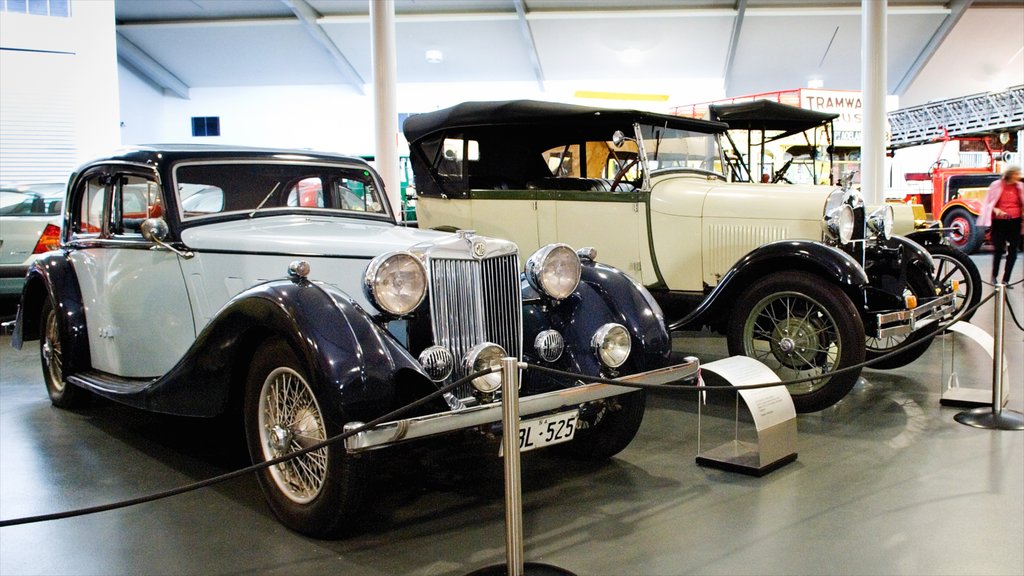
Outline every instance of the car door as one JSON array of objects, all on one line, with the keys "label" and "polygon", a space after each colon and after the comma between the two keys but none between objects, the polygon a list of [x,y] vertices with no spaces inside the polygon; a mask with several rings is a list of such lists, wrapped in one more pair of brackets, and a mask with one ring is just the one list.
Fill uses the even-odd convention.
[{"label": "car door", "polygon": [[174,253],[159,249],[141,236],[141,223],[147,218],[163,216],[163,200],[155,173],[116,166],[95,169],[79,179],[73,198],[69,255],[79,283],[85,305],[92,365],[94,369],[122,377],[135,378],[157,377],[166,373],[184,354],[196,337],[189,300],[178,258]]}]

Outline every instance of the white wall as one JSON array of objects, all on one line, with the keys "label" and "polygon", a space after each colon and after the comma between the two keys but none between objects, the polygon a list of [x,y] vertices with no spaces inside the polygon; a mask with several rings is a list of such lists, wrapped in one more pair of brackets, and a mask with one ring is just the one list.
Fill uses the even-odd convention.
[{"label": "white wall", "polygon": [[3,125],[0,147],[0,181],[62,179],[79,163],[119,145],[118,123],[119,107],[113,1],[72,2],[72,14],[70,18],[21,14],[4,12],[0,17],[0,73],[0,119]]},{"label": "white wall", "polygon": [[[358,96],[348,85],[271,86],[191,88],[189,100],[163,94],[126,67],[121,66],[121,137],[124,144],[185,142],[314,149],[352,154],[373,154],[374,145],[372,85],[365,86],[366,96]],[[632,107],[668,111],[668,102],[654,102],[580,99],[573,96],[582,85],[591,91],[614,90],[606,81],[568,83],[548,83],[543,93],[535,82],[447,83],[407,83],[399,85],[397,103],[399,113],[427,112],[471,100],[500,100],[525,98],[568,102],[597,106]],[[656,91],[669,96],[670,102],[710,100],[724,96],[721,79],[668,83],[663,81],[631,82],[630,92]],[[192,116],[220,116],[221,137],[191,137]]]}]

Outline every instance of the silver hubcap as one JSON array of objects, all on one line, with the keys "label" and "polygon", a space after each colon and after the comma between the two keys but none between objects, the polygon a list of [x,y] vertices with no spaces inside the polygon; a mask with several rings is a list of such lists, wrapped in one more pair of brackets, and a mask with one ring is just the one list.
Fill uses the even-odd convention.
[{"label": "silver hubcap", "polygon": [[[773,294],[761,300],[755,305],[744,326],[744,339],[745,353],[767,365],[784,380],[823,375],[834,370],[841,355],[841,348],[835,321],[823,306],[808,296],[792,292]],[[825,384],[823,380],[789,386],[792,394],[805,394],[821,388]]]},{"label": "silver hubcap", "polygon": [[[283,367],[270,372],[259,394],[259,424],[261,447],[265,459],[273,459],[313,445],[326,439],[326,434],[320,409],[310,388],[301,375],[289,368]],[[270,474],[280,491],[291,500],[298,503],[308,503],[318,495],[323,486],[327,474],[328,448],[322,448],[269,468]]]}]

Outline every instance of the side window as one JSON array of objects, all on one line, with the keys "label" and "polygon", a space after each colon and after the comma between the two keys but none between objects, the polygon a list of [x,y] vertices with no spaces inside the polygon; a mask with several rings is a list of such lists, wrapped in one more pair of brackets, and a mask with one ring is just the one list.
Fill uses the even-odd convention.
[{"label": "side window", "polygon": [[141,237],[141,223],[148,218],[157,218],[163,216],[163,205],[159,190],[158,184],[154,181],[144,177],[132,175],[119,175],[116,180],[112,210],[112,233],[121,236],[132,236]]},{"label": "side window", "polygon": [[568,144],[570,145],[559,146],[548,150],[543,153],[543,157],[553,177],[569,177],[578,178],[582,176],[580,162],[581,164],[580,148],[578,144]]},{"label": "side window", "polygon": [[358,179],[341,177],[334,180],[331,189],[334,205],[346,210],[380,213],[384,213],[384,208],[377,196],[376,191],[372,183]]},{"label": "side window", "polygon": [[479,161],[479,145],[477,141],[458,138],[447,138],[443,141],[441,155],[438,161],[438,175],[445,176],[463,177],[464,173],[464,161],[475,162]]},{"label": "side window", "polygon": [[88,178],[77,190],[76,207],[72,223],[72,233],[82,235],[99,235],[103,230],[103,212],[107,189],[105,184],[106,176],[102,174],[97,174]]}]

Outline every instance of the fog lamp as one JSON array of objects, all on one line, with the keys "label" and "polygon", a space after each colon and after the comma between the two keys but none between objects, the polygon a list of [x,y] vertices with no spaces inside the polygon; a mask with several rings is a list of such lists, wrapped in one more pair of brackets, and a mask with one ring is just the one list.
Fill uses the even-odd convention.
[{"label": "fog lamp", "polygon": [[[463,361],[463,366],[467,373],[473,373],[500,365],[500,360],[506,356],[505,350],[499,345],[489,342],[484,342],[470,349]],[[484,374],[475,378],[471,382],[476,391],[483,394],[493,394],[501,388],[501,371]]]},{"label": "fog lamp", "polygon": [[609,323],[600,327],[595,333],[592,339],[592,346],[600,361],[609,368],[616,368],[622,365],[629,356],[631,348],[631,342],[629,334],[625,327],[616,323]]}]

